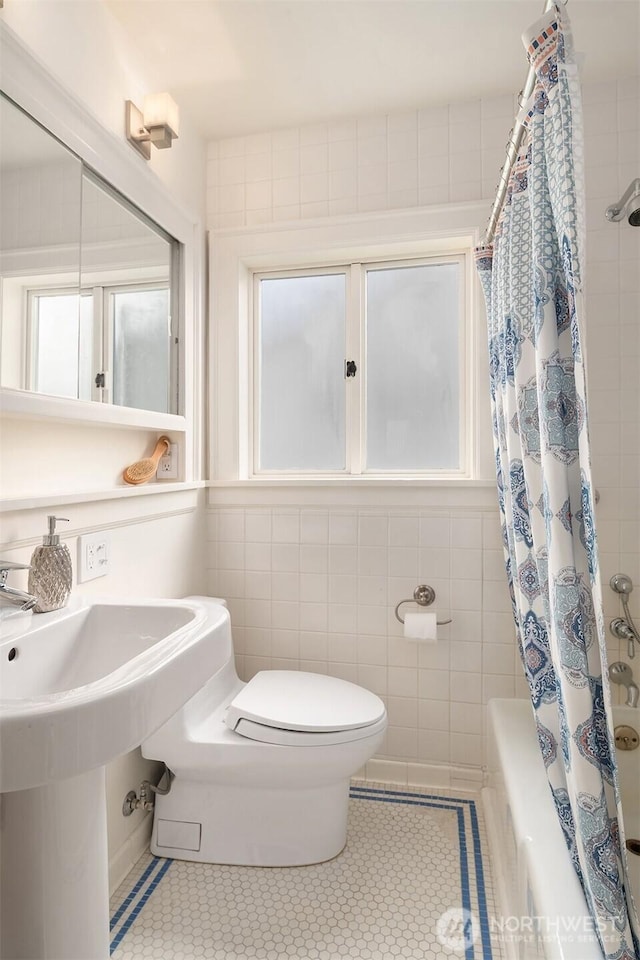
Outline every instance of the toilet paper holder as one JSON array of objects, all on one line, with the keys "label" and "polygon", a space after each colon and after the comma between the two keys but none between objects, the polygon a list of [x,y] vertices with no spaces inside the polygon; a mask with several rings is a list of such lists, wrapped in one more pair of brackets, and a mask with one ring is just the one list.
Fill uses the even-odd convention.
[{"label": "toilet paper holder", "polygon": [[[430,585],[422,584],[417,586],[413,593],[413,597],[401,600],[395,607],[395,615],[397,620],[404,625],[404,620],[399,613],[399,608],[406,603],[414,602],[421,606],[428,606],[432,604],[436,597],[435,591]],[[451,619],[436,622],[439,626],[451,623]]]}]

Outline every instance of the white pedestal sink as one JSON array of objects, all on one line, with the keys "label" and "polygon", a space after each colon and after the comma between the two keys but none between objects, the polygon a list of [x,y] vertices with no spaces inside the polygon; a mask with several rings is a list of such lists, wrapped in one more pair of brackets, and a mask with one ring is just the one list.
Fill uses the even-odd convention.
[{"label": "white pedestal sink", "polygon": [[79,602],[61,611],[42,615],[23,614],[0,621],[0,784],[1,801],[0,957],[10,960],[107,960],[109,955],[105,764],[140,744],[201,688],[204,679],[220,669],[225,657],[224,645],[215,640],[229,614],[223,606],[202,598],[129,604],[114,602]]}]

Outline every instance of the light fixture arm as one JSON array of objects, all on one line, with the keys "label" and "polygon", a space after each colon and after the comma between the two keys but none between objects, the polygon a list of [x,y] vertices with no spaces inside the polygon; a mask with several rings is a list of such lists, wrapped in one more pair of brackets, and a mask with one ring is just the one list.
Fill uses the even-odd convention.
[{"label": "light fixture arm", "polygon": [[148,161],[151,155],[151,143],[150,136],[144,125],[144,118],[142,112],[130,99],[125,102],[126,111],[125,118],[125,128],[127,138],[134,148]]}]

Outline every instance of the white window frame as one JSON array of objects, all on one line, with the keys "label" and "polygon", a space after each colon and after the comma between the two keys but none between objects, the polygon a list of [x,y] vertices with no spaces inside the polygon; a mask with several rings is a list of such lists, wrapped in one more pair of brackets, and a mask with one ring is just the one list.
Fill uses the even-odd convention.
[{"label": "white window frame", "polygon": [[[211,232],[209,245],[210,271],[215,280],[209,287],[210,309],[208,359],[209,422],[207,427],[209,476],[215,502],[282,505],[301,504],[411,504],[415,507],[465,505],[471,508],[493,508],[495,503],[495,461],[491,423],[487,340],[483,295],[471,253],[484,236],[487,215],[486,200],[438,205],[215,230]],[[467,426],[467,446],[471,452],[468,477],[387,476],[366,474],[358,476],[253,476],[250,461],[253,439],[250,435],[252,357],[251,352],[252,276],[255,271],[271,272],[279,269],[321,267],[362,259],[379,260],[435,256],[466,253],[466,313],[470,323],[468,344],[470,375],[466,383],[471,419]]]},{"label": "white window frame", "polygon": [[[28,390],[37,392],[37,348],[39,315],[36,303],[40,298],[60,296],[92,296],[94,305],[93,320],[93,334],[92,341],[93,345],[92,366],[99,362],[99,353],[101,349],[99,340],[100,330],[96,320],[95,307],[96,300],[95,289],[90,286],[80,288],[76,285],[53,285],[42,286],[30,284],[26,289],[25,303],[26,315],[24,327],[25,334],[24,351],[24,381]],[[101,399],[96,394],[96,388],[92,384],[91,397],[92,401]]]},{"label": "white window frame", "polygon": [[[170,283],[166,279],[150,277],[133,281],[113,281],[106,283],[88,283],[79,288],[71,284],[47,285],[29,284],[25,290],[24,356],[26,389],[35,390],[37,366],[36,355],[37,331],[36,301],[41,297],[71,295],[92,296],[93,306],[93,341],[91,401],[111,404],[113,395],[114,310],[114,295],[119,293],[163,289],[170,289]],[[168,398],[175,395],[177,390],[175,365],[171,358],[168,370]],[[105,374],[105,387],[96,386],[95,375],[100,372]],[[171,332],[171,304],[169,304],[169,327]]]},{"label": "white window frame", "polygon": [[[172,290],[169,280],[151,279],[117,283],[113,282],[101,286],[102,293],[100,309],[102,313],[102,366],[97,369],[105,373],[105,388],[98,391],[102,393],[102,399],[106,402],[113,402],[113,388],[114,370],[113,366],[115,329],[115,300],[114,295],[125,292],[136,292],[163,289]],[[176,373],[176,366],[173,361],[173,350],[169,351],[169,365],[167,370],[168,384],[168,390],[167,401],[176,396],[177,392]],[[168,305],[169,337],[172,336],[171,294]],[[94,308],[96,303],[94,298]]]},{"label": "white window frame", "polygon": [[[248,426],[249,451],[248,455],[249,477],[254,480],[276,479],[385,479],[458,480],[472,478],[471,405],[473,373],[471,345],[474,333],[469,303],[468,278],[471,250],[462,250],[452,253],[431,253],[419,256],[394,256],[392,251],[385,257],[360,256],[324,266],[312,265],[293,268],[251,270],[249,313],[249,364],[248,377],[250,422]],[[459,265],[459,296],[458,385],[459,419],[458,424],[459,468],[423,469],[371,469],[366,466],[367,411],[366,316],[366,283],[368,271],[409,267],[445,265],[453,262]],[[345,359],[356,360],[358,373],[353,384],[345,383],[345,469],[340,471],[302,470],[266,470],[259,467],[260,443],[260,284],[262,280],[327,275],[345,275]]]}]

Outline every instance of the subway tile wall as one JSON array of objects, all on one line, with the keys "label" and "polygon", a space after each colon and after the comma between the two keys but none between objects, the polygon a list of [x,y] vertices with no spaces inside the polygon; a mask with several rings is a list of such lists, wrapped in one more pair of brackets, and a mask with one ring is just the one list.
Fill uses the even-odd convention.
[{"label": "subway tile wall", "polygon": [[[493,696],[526,696],[513,637],[496,514],[403,509],[401,491],[396,509],[375,512],[364,506],[357,510],[224,508],[209,510],[209,590],[230,599],[240,673],[245,679],[264,666],[320,670],[362,683],[384,696],[391,720],[382,755],[392,760],[477,767],[483,762],[484,705]],[[213,229],[485,197],[491,201],[514,114],[514,97],[507,96],[390,116],[359,118],[209,144],[208,221]],[[622,570],[637,582],[631,609],[640,616],[640,229],[605,221],[604,211],[640,173],[640,82],[636,77],[584,89],[584,114],[587,197],[587,334],[590,416],[594,479],[600,493],[597,520],[606,622],[621,612],[619,600],[608,587],[609,577]],[[454,617],[435,648],[405,642],[392,614],[394,605],[425,580],[437,589],[439,610]],[[610,659],[627,659],[626,647],[609,637]]]}]

